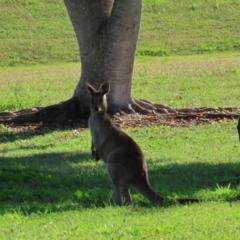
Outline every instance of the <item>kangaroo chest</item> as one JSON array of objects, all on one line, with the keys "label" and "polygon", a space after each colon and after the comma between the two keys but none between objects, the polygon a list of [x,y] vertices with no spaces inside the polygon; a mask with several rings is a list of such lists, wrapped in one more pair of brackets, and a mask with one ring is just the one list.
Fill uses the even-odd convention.
[{"label": "kangaroo chest", "polygon": [[91,132],[92,140],[93,144],[95,149],[99,149],[103,143],[107,135],[107,130],[104,124],[100,121],[98,116],[91,116],[89,119],[89,127]]}]

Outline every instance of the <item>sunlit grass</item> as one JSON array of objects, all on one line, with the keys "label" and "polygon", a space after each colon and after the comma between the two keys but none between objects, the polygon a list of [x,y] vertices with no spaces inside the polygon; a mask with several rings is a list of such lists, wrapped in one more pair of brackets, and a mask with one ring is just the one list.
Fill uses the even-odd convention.
[{"label": "sunlit grass", "polygon": [[208,106],[218,107],[219,106],[238,106],[240,101],[238,90],[240,86],[240,62],[239,53],[234,53],[230,54],[225,54],[178,57],[166,57],[158,58],[154,57],[138,58],[135,65],[134,84],[133,90],[136,97],[144,99],[147,94],[152,101],[167,104],[174,107],[185,107]]},{"label": "sunlit grass", "polygon": [[111,207],[88,210],[70,211],[61,213],[61,221],[59,221],[59,213],[46,214],[40,215],[22,216],[16,213],[0,216],[1,224],[0,238],[4,239],[29,239],[34,237],[34,239],[64,239],[68,238],[75,239],[140,239],[144,238],[157,239],[191,239],[195,238],[200,239],[238,239],[239,233],[238,223],[239,219],[238,213],[239,203],[235,203],[231,205],[228,203],[204,203],[204,204],[181,207],[176,206],[169,208],[149,208],[127,207],[117,208]]},{"label": "sunlit grass", "polygon": [[[239,1],[234,0],[216,1],[203,0],[200,2],[196,0],[186,1],[169,1],[145,0],[143,3],[143,12],[137,54],[142,55],[160,56],[200,54],[218,52],[239,51],[240,47],[239,34],[239,11],[240,5]],[[0,62],[0,66],[10,66],[40,64],[50,64],[56,62],[79,62],[79,55],[77,41],[63,1],[53,1],[41,0],[43,1],[26,0],[12,1],[0,0],[0,22],[1,28],[0,49],[1,55]]]},{"label": "sunlit grass", "polygon": [[[167,104],[173,107],[193,107],[206,106],[210,107],[239,106],[240,98],[238,90],[240,86],[240,54],[235,52],[222,54],[212,55],[172,57],[137,57],[135,64],[133,80],[133,96],[137,98],[147,98],[152,101]],[[0,88],[1,92],[0,99],[0,111],[15,110],[28,107],[39,106],[44,106],[66,100],[71,97],[79,79],[80,73],[80,67],[79,63],[59,63],[52,65],[39,65],[24,67],[7,67],[0,69]]]}]

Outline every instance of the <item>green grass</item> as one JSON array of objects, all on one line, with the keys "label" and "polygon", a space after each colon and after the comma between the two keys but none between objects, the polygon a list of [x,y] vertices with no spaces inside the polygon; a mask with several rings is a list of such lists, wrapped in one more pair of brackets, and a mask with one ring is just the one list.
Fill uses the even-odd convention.
[{"label": "green grass", "polygon": [[227,203],[207,203],[205,204],[181,207],[176,206],[171,208],[140,208],[128,207],[116,208],[112,207],[65,212],[61,214],[61,221],[59,221],[59,213],[55,213],[47,214],[43,216],[35,214],[28,216],[22,216],[17,213],[13,214],[7,214],[0,218],[0,220],[5,220],[1,225],[2,230],[0,236],[3,239],[87,239],[181,239],[238,239],[239,233],[239,215],[238,213],[239,207],[238,203],[230,205]]},{"label": "green grass", "polygon": [[217,52],[237,50],[240,50],[239,31],[239,26],[240,20],[236,18],[239,14],[239,8],[240,4],[237,0],[221,1],[209,0],[197,1],[193,0],[187,1],[181,1],[173,0],[171,1],[155,0],[144,1],[143,15],[138,54],[157,55],[161,56],[175,54],[185,55]]},{"label": "green grass", "polygon": [[155,102],[165,103],[174,107],[185,107],[208,106],[218,107],[219,106],[239,106],[240,98],[238,91],[240,82],[240,54],[235,52],[234,53],[182,56],[166,57],[147,57],[137,58],[135,65],[135,69],[133,85],[133,96],[139,98],[147,98]]},{"label": "green grass", "polygon": [[[115,207],[112,200],[112,188],[104,163],[90,160],[90,130],[75,129],[48,131],[33,130],[26,132],[15,132],[0,124],[0,239],[238,239],[240,234],[239,221],[240,178],[239,145],[236,130],[236,121],[225,121],[213,125],[184,128],[157,126],[125,130],[138,142],[144,153],[148,163],[150,180],[154,189],[168,198],[185,197],[185,196],[202,198],[202,203],[183,206],[168,202],[163,206],[154,206],[133,190],[133,204],[123,207]],[[210,107],[225,106],[239,106],[240,69],[239,40],[239,2],[234,0],[219,1],[205,0],[200,2],[195,0],[181,1],[145,0],[144,4],[142,22],[133,82],[133,97],[143,98],[177,107],[206,106]],[[11,111],[34,106],[44,106],[65,100],[71,97],[79,77],[79,59],[77,41],[62,1],[10,0],[0,0],[0,53],[0,111]]]},{"label": "green grass", "polygon": [[[240,53],[235,52],[229,53],[183,56],[159,57],[152,57],[144,56],[136,58],[133,82],[133,96],[137,98],[146,98],[155,102],[164,103],[174,107],[190,107],[209,106],[213,107],[224,106],[239,106],[240,98],[239,92],[240,82]],[[79,63],[59,63],[51,65],[41,65],[0,68],[0,111],[10,111],[35,106],[44,106],[65,100],[71,97],[74,89],[77,84],[79,75]],[[56,83],[57,90],[53,87]]]},{"label": "green grass", "polygon": [[[158,56],[199,54],[206,53],[233,51],[239,51],[240,47],[240,42],[239,37],[240,31],[239,24],[240,26],[239,13],[240,5],[239,1],[235,0],[215,1],[217,0],[203,0],[200,2],[196,0],[182,1],[145,0],[143,3],[143,13],[137,55],[145,55]],[[57,0],[51,1],[23,0],[19,1],[13,0],[0,0],[0,23],[1,27],[0,32],[0,49],[1,55],[0,62],[0,66],[30,65],[34,64],[60,62],[78,62],[79,60],[77,41],[63,2]]]},{"label": "green grass", "polygon": [[1,43],[0,41],[1,61],[0,66],[10,66],[40,63],[60,62],[61,61],[70,62],[79,61],[78,49],[75,34],[71,25],[69,18],[65,9],[63,1],[41,1],[41,2],[32,0],[20,1],[10,1],[0,0],[0,17],[1,27]]},{"label": "green grass", "polygon": [[[1,85],[0,88],[2,93],[1,96],[0,111],[9,110],[15,110],[35,106],[44,106],[65,100],[73,95],[73,90],[77,83],[79,74],[79,64],[75,63],[76,64],[58,63],[60,64],[48,65],[37,65],[25,67],[20,67],[8,68],[0,68],[0,81]],[[52,87],[57,83],[58,90]]]},{"label": "green grass", "polygon": [[[154,188],[160,193],[170,198],[190,196],[203,198],[203,203],[184,206],[171,204],[161,207],[154,206],[133,190],[133,204],[127,207],[114,207],[112,201],[112,188],[103,163],[90,160],[90,135],[89,130],[75,132],[71,130],[59,131],[34,131],[26,133],[15,133],[1,125],[0,144],[1,152],[0,181],[0,239],[27,239],[34,235],[36,239],[64,239],[68,238],[75,239],[130,239],[131,237],[140,239],[148,237],[170,239],[176,238],[221,239],[227,238],[236,239],[240,231],[238,227],[239,220],[238,211],[240,194],[239,161],[239,147],[234,121],[220,124],[187,128],[172,128],[161,126],[126,130],[139,144],[145,154],[148,163],[150,180]],[[232,200],[232,203],[222,202],[224,200]]]}]

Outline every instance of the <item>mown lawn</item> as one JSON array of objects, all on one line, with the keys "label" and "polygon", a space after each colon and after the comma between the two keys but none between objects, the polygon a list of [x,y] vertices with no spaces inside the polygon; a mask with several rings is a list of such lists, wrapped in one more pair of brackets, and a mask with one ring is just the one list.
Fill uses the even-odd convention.
[{"label": "mown lawn", "polygon": [[[88,129],[65,129],[37,130],[31,125],[28,132],[19,132],[6,126],[0,125],[0,239],[239,239],[240,164],[239,159],[240,148],[236,128],[236,120],[224,119],[210,125],[180,128],[158,125],[141,128],[132,128],[124,130],[135,139],[142,149],[148,162],[150,180],[154,189],[169,199],[180,197],[195,197],[203,199],[199,204],[181,205],[168,201],[162,206],[153,205],[132,189],[133,202],[130,206],[115,207],[112,200],[112,187],[103,163],[92,161],[90,153],[90,133]],[[197,107],[201,106],[214,107],[239,106],[240,69],[239,36],[239,2],[234,0],[218,1],[176,1],[144,0],[142,23],[133,80],[133,95],[137,98],[143,98],[177,107]],[[0,53],[0,111],[12,111],[34,106],[45,106],[70,98],[79,78],[80,70],[79,58],[76,39],[62,1],[10,0],[0,0]]]},{"label": "mown lawn", "polygon": [[[240,84],[240,52],[230,52],[228,53],[184,56],[156,57],[143,56],[136,59],[133,80],[133,96],[142,99],[148,99],[155,102],[168,104],[173,107],[220,107],[238,107],[240,100],[239,90]],[[0,68],[0,89],[1,93],[0,98],[0,111],[11,111],[34,106],[44,106],[65,100],[71,97],[74,89],[79,79],[79,72],[80,68],[79,63],[58,63],[49,65],[35,65],[31,66],[7,67]],[[57,90],[54,86],[56,84]]]},{"label": "mown lawn", "polygon": [[[240,13],[240,2],[236,0],[226,0],[222,1],[210,0],[196,1],[198,0],[183,1],[173,0],[169,1],[157,0],[143,0],[143,13],[137,55],[163,56],[176,55],[191,55],[217,52],[236,51],[240,51],[240,42],[239,38],[240,30],[240,21],[239,17]],[[18,65],[47,64],[55,62],[78,62],[79,60],[77,41],[63,2],[64,1],[54,0],[50,1],[46,0],[39,1],[35,0],[0,0],[0,23],[1,27],[0,32],[0,49],[1,55],[0,62],[0,66],[14,66]]]},{"label": "mown lawn", "polygon": [[74,238],[86,239],[90,237],[96,239],[116,238],[121,239],[154,237],[158,238],[196,238],[201,239],[205,237],[213,239],[226,238],[237,239],[239,232],[239,216],[238,212],[240,193],[239,185],[240,181],[239,145],[234,121],[223,123],[217,123],[213,125],[184,128],[171,128],[164,126],[157,126],[126,130],[139,144],[145,154],[148,163],[150,179],[153,187],[160,193],[169,198],[184,197],[197,197],[202,199],[202,203],[182,206],[169,203],[163,206],[154,206],[133,190],[133,204],[126,207],[114,207],[111,196],[112,188],[103,163],[90,160],[90,131],[81,129],[60,131],[32,131],[25,133],[16,133],[2,127],[0,137],[1,146],[0,187],[0,222],[0,239],[26,239],[34,235],[34,239],[46,239],[55,238],[59,239]]}]

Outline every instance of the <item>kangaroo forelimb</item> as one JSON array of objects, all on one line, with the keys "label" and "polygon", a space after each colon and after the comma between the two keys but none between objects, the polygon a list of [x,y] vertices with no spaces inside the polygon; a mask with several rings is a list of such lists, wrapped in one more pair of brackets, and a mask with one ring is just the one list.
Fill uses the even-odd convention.
[{"label": "kangaroo forelimb", "polygon": [[100,156],[96,150],[95,149],[93,144],[92,142],[91,149],[93,159],[97,160],[96,161],[100,160]]}]

